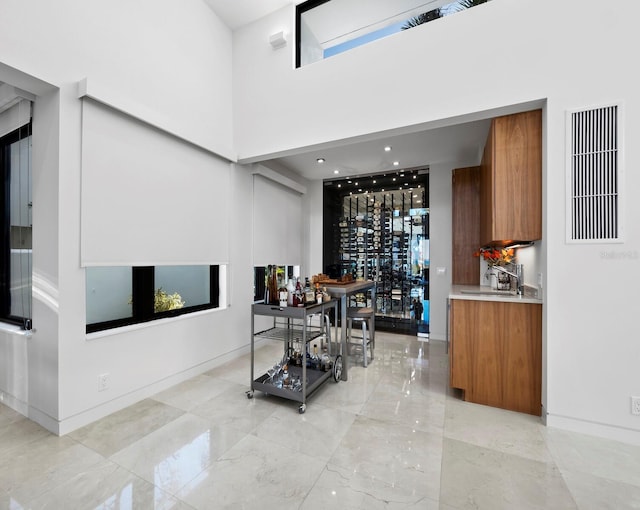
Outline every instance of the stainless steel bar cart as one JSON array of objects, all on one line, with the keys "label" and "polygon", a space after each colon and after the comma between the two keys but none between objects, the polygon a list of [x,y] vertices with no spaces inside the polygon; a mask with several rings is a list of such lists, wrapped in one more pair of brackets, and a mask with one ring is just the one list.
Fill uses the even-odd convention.
[{"label": "stainless steel bar cart", "polygon": [[[255,390],[299,402],[299,410],[301,414],[305,412],[307,398],[315,392],[323,383],[332,378],[336,383],[342,378],[342,357],[340,344],[332,342],[331,327],[328,313],[333,308],[334,320],[338,318],[338,300],[332,299],[328,301],[303,307],[282,307],[275,305],[253,304],[251,317],[251,389],[247,393],[247,398],[253,398]],[[255,343],[258,337],[283,341],[283,358],[271,369],[255,378]],[[255,333],[255,316],[267,316],[273,318],[273,326],[265,330]],[[310,351],[311,342],[317,339],[326,340],[326,351],[319,353]]]}]

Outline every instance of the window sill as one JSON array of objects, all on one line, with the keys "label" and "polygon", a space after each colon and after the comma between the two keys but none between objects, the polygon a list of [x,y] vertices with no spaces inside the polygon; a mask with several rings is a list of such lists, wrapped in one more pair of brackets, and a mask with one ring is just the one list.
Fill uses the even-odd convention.
[{"label": "window sill", "polygon": [[10,323],[0,322],[0,332],[11,334],[17,336],[22,336],[28,338],[32,337],[36,330],[25,330],[18,326]]},{"label": "window sill", "polygon": [[184,314],[173,317],[162,318],[146,322],[108,329],[86,334],[86,340],[89,341],[107,337],[119,335],[130,332],[157,326],[165,325],[169,323],[190,319],[196,317],[207,315],[226,310],[229,307],[218,307]]}]

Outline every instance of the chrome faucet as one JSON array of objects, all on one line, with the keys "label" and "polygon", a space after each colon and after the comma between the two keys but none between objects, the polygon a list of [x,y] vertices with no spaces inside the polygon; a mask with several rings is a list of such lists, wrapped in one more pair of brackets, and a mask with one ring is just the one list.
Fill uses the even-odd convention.
[{"label": "chrome faucet", "polygon": [[518,295],[524,295],[524,273],[523,264],[511,264],[515,266],[515,272],[508,271],[501,266],[493,266],[493,269],[504,273],[516,279],[516,290]]}]

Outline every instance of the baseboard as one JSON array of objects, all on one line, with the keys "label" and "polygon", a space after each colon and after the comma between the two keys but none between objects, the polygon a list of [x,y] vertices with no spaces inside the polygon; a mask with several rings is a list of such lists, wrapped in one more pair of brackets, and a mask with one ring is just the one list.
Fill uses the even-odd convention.
[{"label": "baseboard", "polygon": [[[131,392],[77,414],[58,421],[31,409],[29,417],[53,433],[62,436],[111,414],[152,396],[173,386],[224,364],[250,352],[250,344],[242,347],[201,364]],[[256,348],[262,341],[256,341]]]},{"label": "baseboard", "polygon": [[584,434],[621,442],[640,446],[640,430],[619,427],[595,422],[591,422],[575,418],[556,415],[549,413],[546,417],[546,423],[547,427],[556,428]]},{"label": "baseboard", "polygon": [[0,391],[0,403],[21,414],[28,417],[29,408],[28,410],[28,404],[15,396],[10,394],[5,391]]}]

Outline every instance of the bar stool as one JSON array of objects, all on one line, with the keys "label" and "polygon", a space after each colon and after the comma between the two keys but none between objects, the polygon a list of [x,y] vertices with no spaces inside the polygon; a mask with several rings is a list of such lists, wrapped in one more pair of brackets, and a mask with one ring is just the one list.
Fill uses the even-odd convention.
[{"label": "bar stool", "polygon": [[[375,342],[374,335],[370,335],[367,330],[372,331],[372,326],[375,319],[374,309],[370,307],[349,307],[347,310],[347,340],[349,343],[356,344],[352,339],[361,340],[356,343],[362,347],[363,357],[363,366],[367,368],[367,345],[371,353],[371,360],[374,360],[374,348]],[[352,326],[353,321],[360,321],[362,328],[362,336],[356,336],[352,334]]]}]

